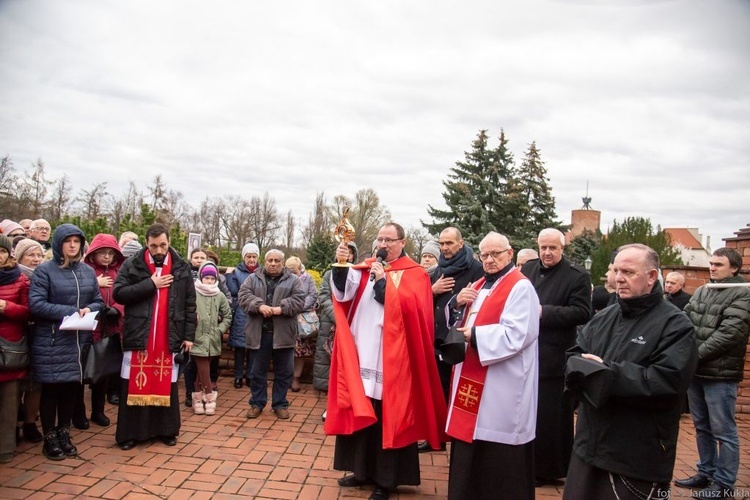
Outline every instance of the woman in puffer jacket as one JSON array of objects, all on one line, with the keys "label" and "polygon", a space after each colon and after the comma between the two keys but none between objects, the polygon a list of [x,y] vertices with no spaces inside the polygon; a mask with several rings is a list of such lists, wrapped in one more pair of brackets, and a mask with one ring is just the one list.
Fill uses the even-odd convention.
[{"label": "woman in puffer jacket", "polygon": [[82,315],[103,309],[103,303],[94,270],[82,262],[84,245],[86,241],[84,233],[73,224],[62,224],[56,229],[52,239],[53,260],[45,262],[37,267],[32,277],[29,295],[29,306],[35,321],[31,350],[32,370],[35,381],[42,383],[40,414],[44,437],[43,453],[51,460],[61,460],[68,456],[77,456],[77,448],[71,443],[69,430],[74,408],[75,399],[83,378],[83,355],[91,344],[92,332],[81,330],[60,330],[61,320],[72,314]]},{"label": "woman in puffer jacket", "polygon": [[[4,235],[0,233],[0,337],[10,342],[18,342],[25,336],[27,323],[30,318],[28,303],[29,280],[20,270],[12,254],[12,246],[10,240]],[[0,371],[0,463],[11,462],[16,444],[14,431],[18,407],[19,381],[29,373],[27,368]]]}]

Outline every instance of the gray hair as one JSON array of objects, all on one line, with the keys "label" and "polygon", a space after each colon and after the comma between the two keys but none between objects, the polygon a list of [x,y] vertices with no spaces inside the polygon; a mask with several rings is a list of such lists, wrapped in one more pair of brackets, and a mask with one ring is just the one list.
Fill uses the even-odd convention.
[{"label": "gray hair", "polygon": [[281,259],[283,263],[285,257],[283,252],[282,251],[278,249],[272,248],[265,253],[264,260],[265,260],[272,254],[277,254]]},{"label": "gray hair", "polygon": [[553,228],[545,228],[539,232],[538,236],[538,240],[541,240],[545,236],[550,236],[558,238],[561,245],[563,248],[565,245],[565,237],[563,233],[557,229]]},{"label": "gray hair", "polygon": [[632,248],[644,252],[645,261],[644,263],[647,270],[653,269],[658,270],[660,269],[660,261],[658,253],[650,247],[646,245],[638,243],[633,243],[624,245],[618,248],[618,254],[624,250]]},{"label": "gray hair", "polygon": [[479,245],[480,251],[484,243],[494,241],[498,242],[504,248],[509,248],[510,244],[508,238],[501,234],[494,231],[490,231],[481,241]]}]

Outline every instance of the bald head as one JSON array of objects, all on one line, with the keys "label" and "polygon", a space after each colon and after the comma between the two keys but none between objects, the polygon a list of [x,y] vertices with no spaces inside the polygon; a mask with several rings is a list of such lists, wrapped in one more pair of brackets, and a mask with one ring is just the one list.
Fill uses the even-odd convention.
[{"label": "bald head", "polygon": [[539,258],[538,252],[532,249],[525,248],[520,250],[517,255],[516,264],[519,268],[523,266],[526,262],[530,260]]},{"label": "bald head", "polygon": [[444,259],[449,260],[457,255],[464,246],[464,241],[460,232],[456,227],[447,227],[440,233],[439,242],[440,251]]}]

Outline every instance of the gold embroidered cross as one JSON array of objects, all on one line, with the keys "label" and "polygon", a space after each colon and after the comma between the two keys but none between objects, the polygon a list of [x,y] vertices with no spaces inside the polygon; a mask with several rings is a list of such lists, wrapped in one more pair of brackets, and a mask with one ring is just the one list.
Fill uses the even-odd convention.
[{"label": "gold embroidered cross", "polygon": [[478,399],[478,392],[475,386],[471,384],[465,383],[460,388],[458,394],[458,398],[461,405],[465,407],[470,408],[477,405]]}]

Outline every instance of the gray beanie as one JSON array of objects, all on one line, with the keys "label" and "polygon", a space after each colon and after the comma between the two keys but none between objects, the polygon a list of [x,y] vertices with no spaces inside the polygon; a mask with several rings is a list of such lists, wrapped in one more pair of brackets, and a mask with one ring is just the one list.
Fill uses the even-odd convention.
[{"label": "gray beanie", "polygon": [[241,257],[243,257],[249,253],[254,254],[257,256],[260,256],[260,253],[258,245],[254,243],[248,243],[242,247],[242,253]]},{"label": "gray beanie", "polygon": [[18,242],[15,247],[14,256],[16,260],[20,262],[21,258],[32,248],[37,248],[44,255],[44,251],[41,244],[31,239],[25,238]]},{"label": "gray beanie", "polygon": [[428,254],[432,255],[436,258],[439,258],[441,254],[439,244],[435,241],[428,241],[424,246],[420,254]]},{"label": "gray beanie", "polygon": [[121,251],[124,257],[128,258],[136,254],[143,246],[136,240],[129,241],[122,247]]}]

